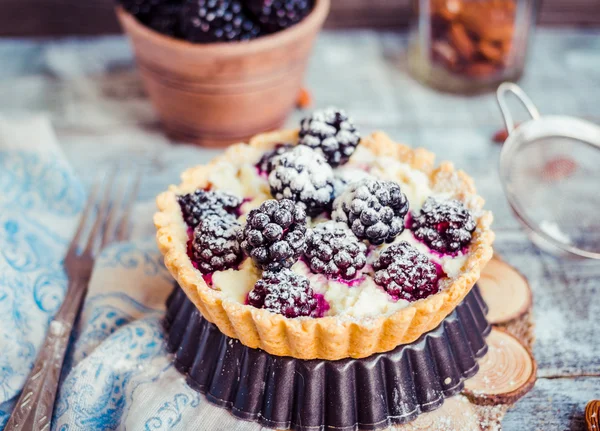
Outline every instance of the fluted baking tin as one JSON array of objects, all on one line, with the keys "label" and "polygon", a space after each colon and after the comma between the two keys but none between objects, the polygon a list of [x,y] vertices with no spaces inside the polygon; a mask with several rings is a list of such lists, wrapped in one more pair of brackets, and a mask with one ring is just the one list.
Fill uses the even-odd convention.
[{"label": "fluted baking tin", "polygon": [[400,346],[392,351],[361,359],[347,359],[336,361],[312,360],[305,361],[287,357],[272,356],[263,351],[246,347],[237,340],[224,336],[216,326],[206,321],[180,288],[176,287],[168,300],[165,321],[168,350],[173,353],[176,368],[186,375],[189,386],[204,394],[210,402],[226,408],[237,417],[258,422],[267,427],[302,431],[325,430],[347,431],[361,429],[376,430],[411,421],[422,412],[434,410],[443,404],[444,398],[460,392],[463,387],[463,380],[474,375],[478,370],[477,358],[482,357],[488,349],[484,339],[491,329],[485,317],[487,309],[476,286],[455,311],[434,330],[422,336],[412,344]]}]

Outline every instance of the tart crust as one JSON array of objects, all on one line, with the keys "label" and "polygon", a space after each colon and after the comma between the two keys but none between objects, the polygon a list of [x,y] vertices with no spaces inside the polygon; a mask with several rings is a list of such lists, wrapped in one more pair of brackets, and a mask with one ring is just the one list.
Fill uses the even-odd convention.
[{"label": "tart crust", "polygon": [[422,300],[417,301],[389,315],[358,319],[345,316],[328,316],[320,318],[286,318],[281,315],[223,298],[222,293],[209,287],[192,264],[187,254],[187,226],[183,220],[176,196],[209,185],[209,173],[223,162],[239,163],[255,156],[256,149],[267,150],[282,142],[297,142],[298,130],[282,130],[255,136],[248,144],[234,145],[207,165],[191,168],[182,174],[182,183],[178,186],[172,186],[157,197],[158,212],[153,216],[157,231],[157,242],[169,271],[205,318],[216,325],[225,335],[238,339],[246,346],[261,349],[273,355],[290,356],[301,359],[316,359],[335,360],[349,357],[360,358],[391,350],[399,345],[413,342],[422,334],[435,328],[460,303],[480,277],[480,273],[492,256],[493,233],[490,228],[492,217],[491,213],[483,210],[483,199],[477,195],[472,179],[462,171],[455,170],[452,163],[444,162],[435,168],[433,153],[421,148],[414,149],[394,142],[385,133],[377,132],[361,140],[361,144],[378,156],[390,156],[430,176],[433,192],[449,192],[480,216],[470,245],[468,256],[459,276],[448,281],[443,290]]}]

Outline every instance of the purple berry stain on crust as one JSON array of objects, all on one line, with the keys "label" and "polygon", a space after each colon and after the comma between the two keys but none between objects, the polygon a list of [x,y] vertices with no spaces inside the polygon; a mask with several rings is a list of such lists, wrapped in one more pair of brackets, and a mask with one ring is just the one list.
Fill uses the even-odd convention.
[{"label": "purple berry stain on crust", "polygon": [[457,200],[449,200],[439,201],[429,196],[418,213],[412,214],[408,225],[415,237],[434,251],[443,255],[455,255],[467,248],[470,243],[476,227],[476,222],[464,204]]},{"label": "purple berry stain on crust", "polygon": [[444,275],[442,269],[405,240],[387,247],[373,264],[375,283],[381,286],[395,299],[402,299],[412,302],[429,296],[438,292],[439,288],[439,279]]},{"label": "purple berry stain on crust", "polygon": [[249,293],[247,297],[247,303],[254,307],[263,309],[280,314],[288,318],[292,318],[304,316],[315,317],[321,317],[328,308],[328,305],[322,296],[314,293],[307,278],[301,275],[295,273],[289,269],[285,268],[277,272],[267,271],[263,272],[263,276]]}]

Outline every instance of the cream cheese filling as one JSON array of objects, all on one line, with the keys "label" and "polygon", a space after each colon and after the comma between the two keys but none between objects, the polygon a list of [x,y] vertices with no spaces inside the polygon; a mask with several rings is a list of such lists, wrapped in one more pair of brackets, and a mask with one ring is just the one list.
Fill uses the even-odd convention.
[{"label": "cream cheese filling", "polygon": [[[375,283],[370,275],[372,262],[390,245],[388,243],[370,250],[367,263],[359,278],[349,282],[329,279],[323,275],[312,273],[309,267],[301,260],[292,267],[293,271],[308,278],[314,291],[323,295],[330,307],[326,315],[348,316],[357,318],[372,317],[391,314],[409,305],[408,301],[394,299]],[[391,157],[374,155],[370,150],[359,146],[347,164],[335,170],[336,177],[344,182],[358,180],[370,176],[399,183],[409,202],[411,211],[418,211],[429,196],[445,199],[449,196],[434,193],[427,175]],[[262,153],[256,151],[249,155],[246,163],[237,166],[226,163],[217,163],[208,178],[214,189],[228,192],[245,198],[241,208],[240,222],[244,222],[247,214],[266,200],[271,198],[267,179],[259,174],[255,166]],[[214,273],[212,277],[212,287],[222,292],[225,299],[245,303],[247,295],[261,277],[261,272],[248,257],[238,268]],[[407,241],[440,266],[450,279],[458,277],[462,271],[467,259],[467,255],[440,255],[415,238],[410,230],[406,229],[393,242]],[[320,216],[310,221],[311,227],[328,219]],[[449,283],[442,280],[440,289]]]},{"label": "cream cheese filling", "polygon": [[212,287],[221,291],[224,297],[238,302],[245,303],[247,295],[261,277],[261,271],[253,263],[249,257],[243,261],[239,268],[235,269],[234,268],[213,273],[212,280]]}]

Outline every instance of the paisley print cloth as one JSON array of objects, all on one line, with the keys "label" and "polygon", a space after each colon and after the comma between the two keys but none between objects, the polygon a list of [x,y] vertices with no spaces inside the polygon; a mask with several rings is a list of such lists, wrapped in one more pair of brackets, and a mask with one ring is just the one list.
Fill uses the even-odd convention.
[{"label": "paisley print cloth", "polygon": [[[217,431],[226,430],[253,431],[262,429],[256,424],[236,419],[226,411],[210,404],[186,385],[185,380],[175,369],[165,348],[161,323],[165,301],[173,286],[153,238],[136,238],[133,242],[116,244],[105,249],[97,261],[90,283],[90,290],[74,332],[66,360],[55,408],[52,429],[61,431],[126,430],[196,430]],[[67,282],[62,266],[62,261],[85,200],[84,190],[60,150],[49,123],[41,118],[10,122],[0,118],[0,431],[4,427],[43,340],[49,323],[64,298]],[[146,203],[136,207],[136,218],[149,226],[135,226],[134,232],[151,232],[153,206]]]}]

